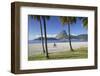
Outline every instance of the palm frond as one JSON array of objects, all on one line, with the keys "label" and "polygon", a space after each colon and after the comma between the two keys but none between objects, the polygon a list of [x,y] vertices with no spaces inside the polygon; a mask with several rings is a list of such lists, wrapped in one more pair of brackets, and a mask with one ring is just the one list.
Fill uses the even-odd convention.
[{"label": "palm frond", "polygon": [[62,25],[69,24],[71,24],[76,23],[77,19],[76,17],[60,17],[60,22],[61,20]]},{"label": "palm frond", "polygon": [[36,15],[32,17],[35,19],[33,20],[37,20],[40,21],[40,16]]},{"label": "palm frond", "polygon": [[82,17],[78,18],[82,21],[84,27],[88,28],[88,18],[86,17]]},{"label": "palm frond", "polygon": [[50,16],[45,16],[46,20],[49,20],[50,18]]}]

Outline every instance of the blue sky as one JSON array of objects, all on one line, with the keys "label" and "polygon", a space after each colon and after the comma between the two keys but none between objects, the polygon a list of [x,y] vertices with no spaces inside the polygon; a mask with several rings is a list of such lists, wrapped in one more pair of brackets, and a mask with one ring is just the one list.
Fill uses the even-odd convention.
[{"label": "blue sky", "polygon": [[[68,31],[67,28],[67,26],[62,26],[61,22],[60,21],[59,17],[55,16],[50,16],[50,20],[47,21],[47,36],[50,37],[54,37],[63,30],[66,30],[66,33]],[[40,31],[40,25],[38,21],[33,19],[34,18],[31,18],[30,14],[28,17],[28,35],[29,35],[28,39],[31,40],[32,40],[40,36],[41,32]],[[88,30],[85,28],[83,26],[82,22],[79,20],[77,20],[76,24],[72,24],[71,27],[71,34],[76,35],[82,34],[86,34]]]}]

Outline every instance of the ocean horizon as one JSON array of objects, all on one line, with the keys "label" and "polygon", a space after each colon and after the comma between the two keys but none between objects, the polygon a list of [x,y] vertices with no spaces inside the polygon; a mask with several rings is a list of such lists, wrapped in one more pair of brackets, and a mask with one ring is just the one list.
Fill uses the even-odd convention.
[{"label": "ocean horizon", "polygon": [[[47,43],[60,43],[69,42],[69,40],[47,40]],[[33,44],[42,43],[42,41],[40,40],[29,40],[28,42],[29,44]],[[70,40],[73,42],[88,42],[88,40]]]}]

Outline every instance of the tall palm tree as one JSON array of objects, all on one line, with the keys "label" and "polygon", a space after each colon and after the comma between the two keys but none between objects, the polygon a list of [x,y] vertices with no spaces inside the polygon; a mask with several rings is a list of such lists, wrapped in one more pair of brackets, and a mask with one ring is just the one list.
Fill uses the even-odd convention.
[{"label": "tall palm tree", "polygon": [[47,25],[46,20],[49,20],[51,18],[48,16],[41,16],[43,21],[44,27],[44,32],[45,44],[46,52],[45,50],[46,54],[46,58],[48,59],[49,58],[48,51],[47,40],[47,36],[46,25]]},{"label": "tall palm tree", "polygon": [[60,17],[60,21],[61,21],[63,25],[68,25],[68,33],[69,35],[68,36],[70,48],[71,51],[74,51],[72,47],[71,40],[70,27],[73,23],[76,23],[76,19],[77,21],[76,17]]},{"label": "tall palm tree", "polygon": [[35,15],[36,16],[31,15],[32,18],[35,18],[33,19],[39,21],[40,25],[41,37],[42,46],[43,50],[43,53],[45,53],[44,43],[44,39],[43,34],[42,25],[41,16]]}]

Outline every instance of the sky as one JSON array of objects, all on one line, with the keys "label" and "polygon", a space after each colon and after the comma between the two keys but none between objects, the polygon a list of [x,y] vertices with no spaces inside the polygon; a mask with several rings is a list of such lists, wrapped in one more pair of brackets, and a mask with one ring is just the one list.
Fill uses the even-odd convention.
[{"label": "sky", "polygon": [[[47,37],[54,37],[62,31],[65,30],[67,32],[68,32],[68,28],[67,24],[64,26],[62,26],[62,23],[60,21],[59,16],[50,16],[50,18],[47,22],[46,20],[47,26],[46,25],[47,33]],[[28,17],[28,39],[31,40],[35,39],[39,37],[40,37],[41,34],[40,29],[40,25],[39,21],[35,20],[34,21],[34,17],[33,19],[29,14]],[[78,19],[76,23],[71,25],[71,29],[70,27],[71,31],[72,36],[73,35],[86,34],[87,34],[88,29],[87,31],[87,29],[83,27],[82,21]],[[43,25],[43,22],[42,23]],[[44,31],[44,28],[43,29]]]}]

